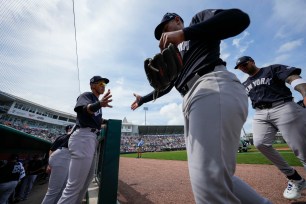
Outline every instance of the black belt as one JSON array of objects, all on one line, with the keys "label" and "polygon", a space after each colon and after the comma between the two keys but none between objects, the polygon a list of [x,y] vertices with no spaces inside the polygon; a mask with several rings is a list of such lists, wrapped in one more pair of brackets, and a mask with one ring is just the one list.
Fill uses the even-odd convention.
[{"label": "black belt", "polygon": [[202,76],[211,72],[214,71],[215,67],[219,65],[223,65],[226,66],[226,63],[221,60],[214,64],[206,67],[200,70],[192,77],[187,81],[185,85],[180,88],[179,91],[182,96],[185,96],[186,94],[190,89],[193,86],[194,82]]},{"label": "black belt", "polygon": [[292,101],[292,98],[286,98],[288,99],[284,99],[279,101],[267,103],[265,102],[259,103],[255,105],[255,108],[262,109],[268,109],[282,104],[287,102]]},{"label": "black belt", "polygon": [[98,136],[100,135],[100,130],[98,129],[92,128],[90,131],[94,133]]},{"label": "black belt", "polygon": [[[92,128],[90,130],[90,132],[95,133],[98,137],[100,134],[100,129]],[[76,130],[77,129],[81,128],[80,126],[76,126]],[[81,127],[83,128],[89,128],[91,127]]]}]

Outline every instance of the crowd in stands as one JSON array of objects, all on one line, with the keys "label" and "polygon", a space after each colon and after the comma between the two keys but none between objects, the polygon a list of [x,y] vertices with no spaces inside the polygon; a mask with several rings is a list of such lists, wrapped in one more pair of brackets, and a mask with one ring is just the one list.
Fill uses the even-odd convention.
[{"label": "crowd in stands", "polygon": [[[120,152],[123,153],[137,152],[137,144],[140,137],[144,141],[143,150],[145,152],[151,152],[166,151],[179,150],[186,149],[185,142],[183,134],[178,134],[176,135],[155,135],[133,136],[121,136]],[[62,130],[54,130],[50,131],[50,129],[41,127],[30,127],[23,124],[16,123],[12,123],[5,120],[0,119],[0,124],[2,124],[31,135],[53,142],[57,136],[62,134]]]},{"label": "crowd in stands", "polygon": [[3,120],[0,119],[0,124],[10,127],[22,132],[35,136],[39,138],[47,140],[51,142],[53,142],[58,135],[62,134],[61,131],[63,130],[54,130],[53,128],[51,133],[50,129],[41,127],[32,127],[17,123],[13,123]]},{"label": "crowd in stands", "polygon": [[166,151],[181,150],[186,149],[184,136],[182,135],[146,135],[144,136],[121,136],[121,139],[120,152],[123,153],[137,152],[137,144],[140,138],[144,141],[143,150],[145,152],[151,152]]}]

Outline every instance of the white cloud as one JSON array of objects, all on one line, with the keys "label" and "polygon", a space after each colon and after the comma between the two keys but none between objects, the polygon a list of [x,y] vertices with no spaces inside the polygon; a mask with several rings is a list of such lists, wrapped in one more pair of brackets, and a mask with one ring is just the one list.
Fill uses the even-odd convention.
[{"label": "white cloud", "polygon": [[303,45],[304,40],[302,39],[298,39],[293,41],[287,42],[281,45],[277,51],[278,52],[280,53],[287,52],[291,51]]},{"label": "white cloud", "polygon": [[246,38],[250,35],[249,32],[245,31],[240,35],[242,37],[237,37],[232,40],[232,45],[239,49],[240,55],[243,54],[254,41],[255,40],[249,40]]},{"label": "white cloud", "polygon": [[306,29],[306,14],[304,11],[306,7],[306,1],[302,0],[281,1],[275,0],[274,0],[274,4],[272,8],[272,14],[271,18],[270,23],[276,30],[276,37],[278,37],[282,38],[287,37],[293,34],[299,34],[303,35],[305,33]]},{"label": "white cloud", "polygon": [[280,64],[284,63],[282,64],[286,63],[286,62],[290,57],[290,55],[288,54],[283,54],[276,56],[273,62],[269,64],[277,63]]},{"label": "white cloud", "polygon": [[227,60],[231,55],[229,51],[227,51],[228,47],[229,47],[225,41],[221,41],[220,48],[221,59],[225,60],[223,61],[227,61]]},{"label": "white cloud", "polygon": [[168,125],[178,125],[183,124],[183,117],[182,108],[182,104],[172,103],[171,103],[164,106],[160,109],[160,113],[162,117],[164,117],[168,119]]}]

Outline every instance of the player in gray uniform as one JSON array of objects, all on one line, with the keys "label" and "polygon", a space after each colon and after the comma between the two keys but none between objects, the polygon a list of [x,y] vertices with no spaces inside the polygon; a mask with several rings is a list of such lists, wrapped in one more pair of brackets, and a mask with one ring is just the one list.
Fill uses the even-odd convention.
[{"label": "player in gray uniform", "polygon": [[[238,148],[242,127],[247,118],[248,110],[248,100],[244,88],[236,76],[225,68],[226,63],[220,58],[220,46],[221,40],[237,35],[247,28],[250,22],[249,16],[245,13],[238,9],[208,9],[198,13],[193,17],[189,27],[184,27],[184,21],[180,16],[174,13],[166,13],[163,17],[161,23],[155,28],[155,37],[159,42],[160,50],[164,49],[171,43],[178,46],[183,60],[184,68],[175,81],[166,89],[158,94],[158,98],[165,95],[175,86],[183,98],[184,131],[187,150],[189,171],[192,188],[196,203],[225,203],[230,204],[235,203],[258,204],[271,203],[256,193],[250,186],[234,175],[236,164],[236,153]],[[144,103],[152,101],[154,92],[142,97],[134,93],[136,100],[130,105],[133,111]]]},{"label": "player in gray uniform", "polygon": [[58,203],[59,204],[80,204],[85,195],[89,185],[93,178],[95,165],[95,155],[98,142],[97,137],[100,133],[102,122],[102,107],[113,107],[109,104],[112,100],[112,96],[109,89],[100,101],[98,97],[105,92],[105,87],[109,82],[109,80],[100,76],[95,76],[90,79],[90,84],[91,92],[86,92],[82,94],[77,98],[77,102],[74,110],[77,114],[76,125],[76,129],[70,137],[68,145],[71,157],[67,184]]},{"label": "player in gray uniform", "polygon": [[68,141],[70,136],[70,132],[73,126],[69,125],[65,127],[66,133],[56,138],[56,139],[52,144],[50,148],[49,155],[49,164],[47,168],[47,173],[50,173],[50,176],[48,185],[48,189],[44,198],[41,204],[56,204],[60,197],[65,187],[68,177],[68,173],[70,161],[70,154],[68,148]]},{"label": "player in gray uniform", "polygon": [[284,159],[272,146],[275,140],[275,135],[279,130],[282,134],[283,138],[306,169],[306,109],[293,102],[292,94],[286,83],[290,84],[293,88],[302,94],[304,104],[306,104],[306,81],[300,77],[301,69],[289,66],[278,64],[274,64],[263,68],[259,68],[255,65],[255,61],[250,56],[243,56],[237,60],[235,69],[238,69],[249,75],[248,79],[243,84],[245,87],[246,91],[252,102],[252,106],[256,110],[253,120],[253,138],[255,146],[289,179],[288,185],[283,194],[286,199],[298,199],[301,195],[301,190],[306,189],[306,182],[298,173],[295,169],[290,166]]}]

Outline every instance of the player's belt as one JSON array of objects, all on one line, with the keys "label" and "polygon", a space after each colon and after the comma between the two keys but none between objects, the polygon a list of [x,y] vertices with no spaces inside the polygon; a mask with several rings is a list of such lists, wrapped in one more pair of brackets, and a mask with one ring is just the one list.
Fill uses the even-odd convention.
[{"label": "player's belt", "polygon": [[268,109],[274,107],[275,107],[282,104],[287,102],[292,101],[292,98],[286,98],[288,99],[284,99],[279,101],[268,103],[260,103],[255,105],[255,108],[262,109],[260,110],[264,109]]},{"label": "player's belt", "polygon": [[197,72],[183,87],[179,89],[180,94],[184,97],[191,88],[196,81],[202,76],[209,73],[214,71],[217,66],[222,65],[226,66],[225,62],[221,61],[220,61],[211,66],[206,67]]},{"label": "player's belt", "polygon": [[90,131],[94,133],[98,136],[100,135],[100,130],[98,129],[92,128]]},{"label": "player's belt", "polygon": [[[90,132],[94,133],[98,136],[100,135],[100,129],[96,129],[96,128],[85,127],[85,128],[90,128]],[[82,128],[80,126],[77,126],[76,129]],[[82,127],[83,128],[83,127]]]}]

